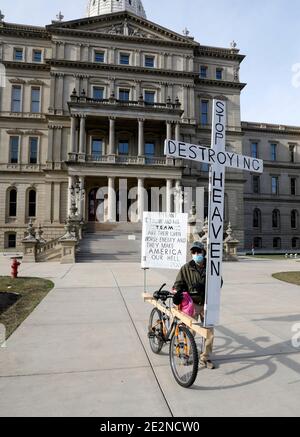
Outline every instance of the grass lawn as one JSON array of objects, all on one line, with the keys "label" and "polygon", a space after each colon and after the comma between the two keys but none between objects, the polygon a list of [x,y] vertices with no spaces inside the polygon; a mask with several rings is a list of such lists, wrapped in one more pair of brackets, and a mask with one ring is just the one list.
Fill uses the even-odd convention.
[{"label": "grass lawn", "polygon": [[4,325],[6,329],[6,338],[8,338],[21,324],[37,306],[54,286],[53,282],[39,278],[21,278],[13,279],[9,277],[0,277],[0,293],[17,293],[21,295],[21,298],[13,305],[0,315],[0,324]]},{"label": "grass lawn", "polygon": [[281,273],[277,273],[273,275],[274,278],[279,280],[285,282],[297,285],[300,285],[300,272],[283,272]]}]

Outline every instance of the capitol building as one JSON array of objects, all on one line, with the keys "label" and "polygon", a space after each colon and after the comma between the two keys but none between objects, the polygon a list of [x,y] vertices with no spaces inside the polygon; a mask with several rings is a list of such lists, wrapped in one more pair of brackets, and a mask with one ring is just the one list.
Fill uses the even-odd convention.
[{"label": "capitol building", "polygon": [[[41,224],[45,241],[56,240],[64,234],[64,226],[72,208],[72,200],[77,191],[77,213],[89,232],[98,232],[109,223],[124,226],[140,221],[144,210],[181,212],[185,204],[173,193],[188,192],[196,205],[200,222],[207,216],[208,190],[208,167],[202,164],[164,157],[164,140],[168,138],[210,146],[212,101],[216,96],[227,101],[227,150],[265,160],[265,169],[262,175],[226,170],[225,227],[230,223],[242,250],[283,251],[300,251],[299,229],[300,197],[300,127],[241,121],[240,97],[246,85],[240,76],[240,66],[245,57],[233,41],[227,48],[205,46],[194,40],[187,30],[181,34],[148,20],[141,0],[89,0],[87,7],[87,17],[65,22],[61,13],[46,28],[6,22],[4,14],[0,14],[0,142],[0,251],[20,250],[30,221],[36,229]],[[132,193],[136,187],[136,195],[127,195],[128,211],[133,203],[137,205],[136,212],[126,213],[120,208],[121,192]],[[165,196],[157,202],[150,194],[153,188],[164,189]],[[103,188],[103,196],[99,196],[99,188]],[[144,191],[150,195],[145,200]]]}]

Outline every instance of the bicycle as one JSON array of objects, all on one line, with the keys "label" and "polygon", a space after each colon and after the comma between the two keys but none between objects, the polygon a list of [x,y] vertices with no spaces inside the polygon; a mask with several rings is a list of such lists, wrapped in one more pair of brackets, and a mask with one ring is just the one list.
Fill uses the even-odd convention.
[{"label": "bicycle", "polygon": [[194,383],[197,377],[199,360],[197,346],[193,335],[189,328],[176,317],[171,318],[171,313],[173,298],[173,294],[163,289],[166,283],[160,289],[154,293],[153,298],[157,301],[159,301],[166,311],[165,313],[156,308],[152,310],[149,321],[148,337],[152,351],[156,354],[160,353],[164,345],[170,342],[169,354],[171,369],[176,382],[181,386],[185,388],[191,387]]}]

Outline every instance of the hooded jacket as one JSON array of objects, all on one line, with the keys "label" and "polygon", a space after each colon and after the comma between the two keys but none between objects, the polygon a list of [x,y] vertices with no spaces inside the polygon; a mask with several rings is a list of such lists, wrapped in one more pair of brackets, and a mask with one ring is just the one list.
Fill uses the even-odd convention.
[{"label": "hooded jacket", "polygon": [[181,283],[186,284],[185,290],[188,291],[192,298],[194,303],[200,305],[204,305],[205,301],[205,295],[206,273],[206,258],[204,261],[203,267],[199,267],[193,260],[188,263],[181,268],[176,278],[176,281],[173,288],[177,289],[177,283],[182,287]]}]

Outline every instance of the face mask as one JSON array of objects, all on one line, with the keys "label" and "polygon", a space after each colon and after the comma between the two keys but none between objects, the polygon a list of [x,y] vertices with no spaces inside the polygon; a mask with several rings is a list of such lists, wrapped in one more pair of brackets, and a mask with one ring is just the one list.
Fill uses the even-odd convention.
[{"label": "face mask", "polygon": [[194,256],[193,254],[193,259],[197,264],[201,264],[204,260],[204,256],[203,255],[199,255],[195,254]]}]

